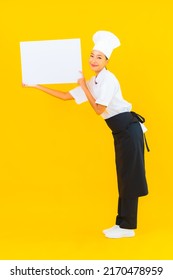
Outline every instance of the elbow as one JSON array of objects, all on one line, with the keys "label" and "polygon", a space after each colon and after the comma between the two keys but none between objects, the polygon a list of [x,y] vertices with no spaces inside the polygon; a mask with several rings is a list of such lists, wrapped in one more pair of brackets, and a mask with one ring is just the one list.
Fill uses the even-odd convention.
[{"label": "elbow", "polygon": [[97,115],[101,115],[106,109],[106,106],[101,105],[97,104],[96,103],[95,110],[95,111]]},{"label": "elbow", "polygon": [[65,95],[62,100],[64,101],[68,101],[68,100]]},{"label": "elbow", "polygon": [[105,111],[97,110],[95,111],[97,115],[100,115]]},{"label": "elbow", "polygon": [[62,99],[64,100],[62,101],[68,101],[67,94],[67,92],[65,92]]},{"label": "elbow", "polygon": [[63,96],[63,101],[73,100],[74,99],[70,93],[68,92],[66,92]]},{"label": "elbow", "polygon": [[101,115],[103,112],[99,110],[97,110],[95,111],[97,115]]},{"label": "elbow", "polygon": [[105,109],[101,108],[102,109],[96,108],[95,111],[97,115],[100,115],[102,114],[107,110],[104,108]]}]

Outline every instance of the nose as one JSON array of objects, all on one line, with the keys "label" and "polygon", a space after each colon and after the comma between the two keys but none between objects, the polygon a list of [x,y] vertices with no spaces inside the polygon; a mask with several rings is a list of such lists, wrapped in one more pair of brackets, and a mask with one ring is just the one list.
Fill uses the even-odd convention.
[{"label": "nose", "polygon": [[94,64],[96,63],[96,58],[92,57],[90,60],[91,63]]}]

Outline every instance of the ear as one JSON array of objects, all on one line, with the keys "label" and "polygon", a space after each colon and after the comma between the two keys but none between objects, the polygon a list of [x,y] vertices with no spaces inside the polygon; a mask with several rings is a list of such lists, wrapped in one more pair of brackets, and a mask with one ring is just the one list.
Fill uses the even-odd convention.
[{"label": "ear", "polygon": [[109,62],[109,59],[106,59],[105,65],[106,67]]}]

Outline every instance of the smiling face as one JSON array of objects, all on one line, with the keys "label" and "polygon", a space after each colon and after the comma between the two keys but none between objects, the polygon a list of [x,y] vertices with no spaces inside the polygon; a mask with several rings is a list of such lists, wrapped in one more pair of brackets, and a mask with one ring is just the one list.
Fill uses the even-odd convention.
[{"label": "smiling face", "polygon": [[106,68],[106,66],[108,62],[108,60],[105,55],[101,52],[96,50],[92,50],[91,55],[90,53],[89,64],[91,68],[91,70],[93,70],[97,75],[105,66]]}]

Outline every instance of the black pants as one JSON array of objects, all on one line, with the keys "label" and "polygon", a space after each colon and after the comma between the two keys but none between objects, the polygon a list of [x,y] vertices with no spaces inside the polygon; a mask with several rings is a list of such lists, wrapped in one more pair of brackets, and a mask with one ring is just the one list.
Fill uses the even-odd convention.
[{"label": "black pants", "polygon": [[118,203],[118,214],[116,218],[116,224],[120,226],[122,228],[130,229],[134,229],[137,228],[137,216],[138,202],[138,198],[130,199],[123,198],[119,198]]}]

